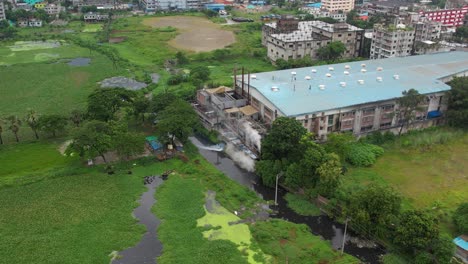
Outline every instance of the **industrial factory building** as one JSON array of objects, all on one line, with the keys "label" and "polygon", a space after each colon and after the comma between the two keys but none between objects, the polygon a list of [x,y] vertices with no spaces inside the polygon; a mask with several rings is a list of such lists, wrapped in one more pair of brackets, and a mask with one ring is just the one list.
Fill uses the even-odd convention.
[{"label": "industrial factory building", "polygon": [[396,99],[402,96],[402,92],[413,88],[426,96],[424,111],[417,113],[417,122],[414,127],[429,127],[442,121],[446,107],[446,92],[451,88],[446,83],[456,76],[468,76],[468,52],[451,52],[398,58],[393,58],[363,61],[259,73],[245,73],[236,76],[236,90],[226,89],[219,91],[201,91],[206,94],[217,94],[212,96],[225,114],[251,118],[267,126],[279,116],[285,116],[298,119],[309,131],[324,139],[329,132],[350,131],[357,135],[364,134],[373,131],[396,129],[399,123],[394,114],[397,108]]}]

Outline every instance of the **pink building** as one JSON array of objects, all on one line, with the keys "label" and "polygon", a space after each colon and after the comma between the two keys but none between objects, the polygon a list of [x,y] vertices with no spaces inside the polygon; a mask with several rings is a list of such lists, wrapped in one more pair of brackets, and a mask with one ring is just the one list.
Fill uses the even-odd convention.
[{"label": "pink building", "polygon": [[463,25],[464,18],[468,11],[468,6],[464,6],[463,8],[455,9],[438,10],[432,11],[427,11],[421,12],[419,13],[425,16],[430,20],[444,23],[442,24],[448,26],[453,26],[457,27]]}]

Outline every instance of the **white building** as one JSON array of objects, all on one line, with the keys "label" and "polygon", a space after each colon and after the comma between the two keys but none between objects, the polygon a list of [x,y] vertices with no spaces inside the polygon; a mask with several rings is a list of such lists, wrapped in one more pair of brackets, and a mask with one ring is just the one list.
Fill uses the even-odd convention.
[{"label": "white building", "polygon": [[29,27],[42,27],[43,23],[42,20],[36,19],[32,18],[34,19],[29,19],[28,24]]},{"label": "white building", "polygon": [[0,20],[4,20],[6,19],[5,8],[4,3],[0,1]]},{"label": "white building", "polygon": [[184,10],[193,9],[200,9],[201,5],[201,0],[140,0],[140,3],[145,11],[148,12],[154,12],[160,10],[171,10],[180,9]]},{"label": "white building", "polygon": [[335,12],[339,11],[348,12],[354,9],[354,5],[355,1],[353,0],[323,0],[321,8],[331,12]]},{"label": "white building", "polygon": [[374,31],[371,46],[370,55],[370,59],[376,59],[396,57],[403,57],[411,55],[413,49],[415,30],[402,24],[395,26],[385,26],[378,24],[374,26]]},{"label": "white building", "polygon": [[258,73],[236,77],[236,96],[247,96],[247,101],[258,114],[257,118],[261,120],[266,124],[270,124],[278,117],[283,116],[293,118],[301,122],[306,129],[320,138],[325,138],[328,133],[344,131],[350,131],[356,135],[385,130],[396,131],[401,123],[393,113],[398,109],[397,98],[402,97],[402,92],[411,89],[415,89],[426,97],[419,107],[423,109],[416,113],[416,123],[410,128],[422,128],[440,124],[443,120],[443,115],[447,108],[446,92],[450,90],[450,86],[446,84],[456,76],[468,76],[468,52],[448,52],[434,54],[345,63]]},{"label": "white building", "polygon": [[55,15],[59,14],[61,10],[61,6],[56,4],[48,4],[44,7],[44,11],[49,15]]},{"label": "white building", "polygon": [[288,60],[291,59],[298,59],[308,57],[314,59],[318,58],[318,49],[334,41],[340,41],[345,45],[346,49],[342,57],[347,58],[352,58],[360,55],[364,30],[345,23],[341,23],[331,24],[320,21],[302,21],[296,23],[296,29],[292,30],[294,24],[288,23],[285,30],[280,29],[281,21],[274,23],[265,24],[262,31],[265,42],[268,57],[273,61],[280,59]]},{"label": "white building", "polygon": [[105,21],[109,19],[109,15],[107,14],[103,14],[91,12],[85,13],[83,17],[85,22],[98,22]]}]

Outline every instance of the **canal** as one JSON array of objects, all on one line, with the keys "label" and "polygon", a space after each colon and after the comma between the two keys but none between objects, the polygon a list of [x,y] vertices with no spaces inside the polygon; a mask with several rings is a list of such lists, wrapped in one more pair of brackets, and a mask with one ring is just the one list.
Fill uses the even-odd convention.
[{"label": "canal", "polygon": [[[287,202],[284,198],[286,191],[281,188],[278,192],[278,200],[277,213],[270,216],[274,218],[280,218],[294,223],[305,224],[310,227],[311,232],[315,235],[320,236],[324,239],[329,241],[334,249],[340,250],[342,245],[344,233],[344,225],[335,221],[326,215],[314,216],[303,216],[296,213],[287,206]],[[190,139],[195,146],[197,146],[201,155],[226,175],[237,182],[249,188],[254,191],[265,200],[274,200],[274,189],[262,185],[258,176],[251,172],[246,171],[237,166],[231,159],[222,152],[208,150],[210,144],[198,138],[192,137]],[[379,259],[385,252],[384,248],[359,237],[350,230],[346,237],[345,247],[344,251],[349,254],[356,257],[365,263],[375,264],[380,263]]]}]

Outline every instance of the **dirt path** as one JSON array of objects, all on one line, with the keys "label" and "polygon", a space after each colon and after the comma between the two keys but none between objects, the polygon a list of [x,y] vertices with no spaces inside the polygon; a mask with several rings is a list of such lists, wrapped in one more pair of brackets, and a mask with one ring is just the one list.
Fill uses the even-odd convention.
[{"label": "dirt path", "polygon": [[156,17],[143,20],[143,24],[154,27],[168,27],[170,26],[179,29],[181,33],[174,39],[168,42],[170,45],[176,48],[198,52],[206,52],[222,48],[235,42],[235,37],[233,32],[221,29],[221,26],[212,22],[207,19],[199,17],[181,16],[172,16],[168,17]]}]

